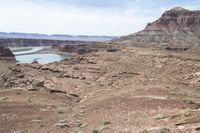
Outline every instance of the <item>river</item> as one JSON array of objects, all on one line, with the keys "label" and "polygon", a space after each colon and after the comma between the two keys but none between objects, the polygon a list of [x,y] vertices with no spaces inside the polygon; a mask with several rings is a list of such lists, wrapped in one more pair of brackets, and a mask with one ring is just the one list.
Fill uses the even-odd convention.
[{"label": "river", "polygon": [[43,50],[45,48],[41,47],[34,47],[30,50],[23,51],[17,52],[13,52],[15,56],[17,61],[19,62],[17,63],[31,63],[35,60],[39,61],[37,62],[41,64],[46,64],[51,63],[56,61],[60,61],[64,59],[64,56],[54,53],[47,54],[43,54],[37,53]]}]

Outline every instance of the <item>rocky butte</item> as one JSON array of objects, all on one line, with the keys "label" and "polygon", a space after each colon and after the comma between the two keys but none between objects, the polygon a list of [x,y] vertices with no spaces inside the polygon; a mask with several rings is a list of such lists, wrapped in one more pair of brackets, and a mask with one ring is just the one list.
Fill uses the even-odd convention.
[{"label": "rocky butte", "polygon": [[182,47],[188,47],[186,48],[193,47],[200,47],[200,11],[198,10],[188,10],[181,7],[176,7],[166,12],[165,11],[159,19],[151,23],[148,23],[144,30],[141,31],[137,33],[126,36],[124,36],[119,39],[117,39],[116,43],[121,43],[134,45],[145,46],[161,46]]}]

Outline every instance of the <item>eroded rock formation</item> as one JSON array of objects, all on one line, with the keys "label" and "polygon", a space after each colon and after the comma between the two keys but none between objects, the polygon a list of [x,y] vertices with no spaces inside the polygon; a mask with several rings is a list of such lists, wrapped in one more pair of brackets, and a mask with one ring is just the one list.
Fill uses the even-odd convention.
[{"label": "eroded rock formation", "polygon": [[116,41],[117,42],[127,44],[131,44],[142,46],[162,46],[183,47],[200,47],[200,11],[196,10],[197,11],[188,10],[180,7],[176,7],[166,12],[164,12],[164,14],[159,19],[151,23],[148,23],[144,30],[137,33],[126,36],[123,37]]},{"label": "eroded rock formation", "polygon": [[3,60],[1,59],[6,60],[15,60],[15,56],[9,49],[4,47],[5,46],[0,46],[0,60]]}]

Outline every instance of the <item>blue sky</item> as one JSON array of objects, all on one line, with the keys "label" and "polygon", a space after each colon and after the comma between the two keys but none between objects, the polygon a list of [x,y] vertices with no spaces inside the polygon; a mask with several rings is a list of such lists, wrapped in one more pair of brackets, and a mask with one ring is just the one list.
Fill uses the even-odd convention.
[{"label": "blue sky", "polygon": [[147,23],[152,21],[160,17],[163,12],[172,8],[176,6],[180,6],[184,7],[188,9],[200,9],[200,4],[199,0],[136,0],[0,0],[0,31],[11,32],[23,32],[34,33],[57,34],[92,35],[125,35],[136,32],[143,29]]}]

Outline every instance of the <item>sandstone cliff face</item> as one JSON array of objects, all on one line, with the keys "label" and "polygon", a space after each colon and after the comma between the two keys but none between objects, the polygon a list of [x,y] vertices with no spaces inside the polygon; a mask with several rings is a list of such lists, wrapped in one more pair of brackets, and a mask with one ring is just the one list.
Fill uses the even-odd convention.
[{"label": "sandstone cliff face", "polygon": [[179,7],[177,7],[165,12],[161,17],[161,18],[157,20],[152,23],[148,23],[145,29],[144,30],[137,33],[126,36],[123,37],[116,41],[116,42],[128,44],[133,44],[143,46],[163,46],[184,47],[200,47],[200,11],[195,11],[187,10],[183,8]]}]

